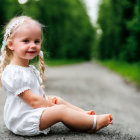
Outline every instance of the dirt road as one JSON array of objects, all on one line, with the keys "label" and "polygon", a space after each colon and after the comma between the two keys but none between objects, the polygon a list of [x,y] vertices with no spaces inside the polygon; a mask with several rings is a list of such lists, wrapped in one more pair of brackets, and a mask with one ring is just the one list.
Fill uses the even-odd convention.
[{"label": "dirt road", "polygon": [[83,108],[87,110],[94,109],[97,114],[112,113],[114,123],[110,126],[101,130],[94,134],[90,134],[74,132],[66,128],[63,124],[59,123],[53,126],[49,135],[47,136],[42,135],[34,137],[24,137],[16,136],[9,131],[8,131],[3,122],[2,114],[2,110],[4,105],[5,95],[2,88],[0,94],[0,134],[0,140],[17,140],[30,139],[34,140],[39,139],[43,140],[47,139],[52,140],[65,140],[63,139],[70,140],[86,140],[90,139],[99,140],[107,140],[111,139],[127,140],[131,139],[140,140],[140,92],[133,86],[128,85],[122,78],[109,70],[98,65],[94,63],[89,62],[87,63],[82,63],[80,64],[49,68],[48,67],[46,73],[47,77],[46,88],[45,90],[47,95],[56,95],[62,97],[73,104]]}]

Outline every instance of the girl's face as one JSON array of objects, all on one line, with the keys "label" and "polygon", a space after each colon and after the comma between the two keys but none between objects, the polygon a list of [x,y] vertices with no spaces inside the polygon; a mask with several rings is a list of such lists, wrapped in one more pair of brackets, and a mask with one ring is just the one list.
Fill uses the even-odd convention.
[{"label": "girl's face", "polygon": [[11,41],[9,41],[8,46],[11,51],[12,49],[14,60],[15,58],[17,62],[20,61],[28,61],[32,59],[39,54],[41,46],[41,29],[38,24],[32,23],[34,24],[23,23],[23,25],[21,25]]}]

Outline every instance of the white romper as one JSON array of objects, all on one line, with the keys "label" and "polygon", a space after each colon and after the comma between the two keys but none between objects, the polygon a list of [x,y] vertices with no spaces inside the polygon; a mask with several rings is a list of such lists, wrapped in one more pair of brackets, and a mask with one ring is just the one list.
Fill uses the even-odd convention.
[{"label": "white romper", "polygon": [[24,67],[16,65],[7,65],[3,71],[1,79],[3,87],[6,89],[7,95],[6,101],[4,109],[4,121],[6,125],[6,127],[14,133],[19,135],[30,136],[37,135],[41,133],[47,134],[48,133],[50,129],[48,129],[41,131],[40,132],[39,128],[40,119],[42,112],[47,108],[43,107],[35,109],[30,106],[21,99],[18,95],[26,90],[30,89],[33,93],[42,97],[45,94],[43,90],[40,85],[42,81],[41,77],[40,79],[40,74],[38,70],[32,65],[29,65],[29,67]]}]

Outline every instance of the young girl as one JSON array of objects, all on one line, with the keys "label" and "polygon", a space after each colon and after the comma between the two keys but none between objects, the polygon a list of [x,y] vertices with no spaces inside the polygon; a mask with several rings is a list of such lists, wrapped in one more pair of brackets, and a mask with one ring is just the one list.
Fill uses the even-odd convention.
[{"label": "young girl", "polygon": [[[4,37],[2,47],[1,46],[0,71],[1,82],[7,93],[7,97],[4,109],[4,120],[6,127],[14,133],[19,135],[30,136],[37,135],[41,133],[47,134],[49,132],[49,128],[57,122],[61,122],[71,129],[78,131],[84,131],[91,133],[96,131],[112,123],[112,118],[110,114],[99,115],[95,115],[93,111],[86,111],[70,104],[59,97],[50,96],[46,96],[42,88],[42,85],[45,79],[44,72],[45,68],[43,60],[43,54],[41,50],[41,33],[42,25],[37,21],[29,17],[25,16],[21,16],[12,19],[8,24],[5,29]],[[33,65],[29,65],[29,61],[39,54],[39,63],[40,73]]]}]

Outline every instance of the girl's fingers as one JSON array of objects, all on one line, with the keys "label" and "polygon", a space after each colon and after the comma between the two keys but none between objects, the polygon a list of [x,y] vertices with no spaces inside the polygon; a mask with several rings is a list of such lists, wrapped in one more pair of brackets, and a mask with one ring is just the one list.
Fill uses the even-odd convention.
[{"label": "girl's fingers", "polygon": [[52,103],[57,104],[58,102],[57,98],[55,97],[52,98]]},{"label": "girl's fingers", "polygon": [[58,102],[57,98],[55,97],[48,97],[49,101],[54,104],[57,104]]}]

